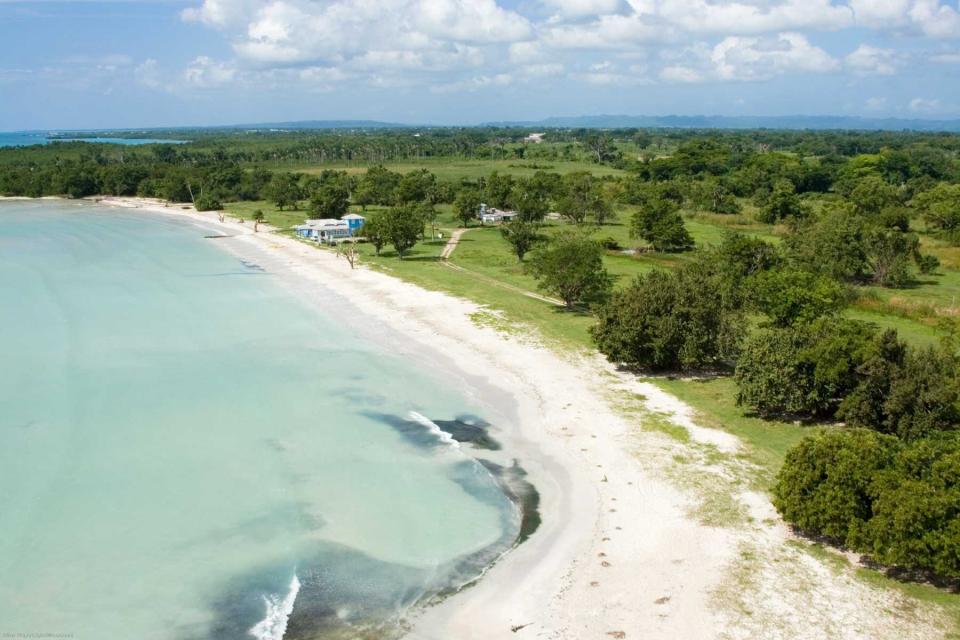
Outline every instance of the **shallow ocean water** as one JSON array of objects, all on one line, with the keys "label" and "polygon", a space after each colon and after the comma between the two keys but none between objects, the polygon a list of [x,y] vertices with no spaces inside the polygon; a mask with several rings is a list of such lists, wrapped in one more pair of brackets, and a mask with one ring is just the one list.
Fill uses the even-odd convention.
[{"label": "shallow ocean water", "polygon": [[423,595],[457,586],[511,545],[520,530],[520,512],[492,475],[434,424],[481,425],[492,417],[474,394],[396,348],[395,337],[357,330],[341,300],[331,298],[328,310],[304,303],[269,272],[219,249],[202,229],[185,222],[72,202],[20,201],[0,204],[0,634],[67,634],[76,639],[302,638],[394,625]]}]

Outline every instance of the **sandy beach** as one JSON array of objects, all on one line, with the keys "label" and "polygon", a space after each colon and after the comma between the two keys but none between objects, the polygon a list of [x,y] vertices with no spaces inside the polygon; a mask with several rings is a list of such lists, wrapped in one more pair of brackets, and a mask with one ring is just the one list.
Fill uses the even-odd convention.
[{"label": "sandy beach", "polygon": [[[346,260],[293,239],[229,220],[152,200],[103,197],[102,204],[184,217],[229,237],[216,240],[226,249],[298,284],[301,295],[320,297],[332,292],[349,299],[356,311],[387,325],[413,343],[426,345],[515,402],[517,423],[495,434],[529,472],[529,479],[541,492],[542,527],[529,539],[492,567],[476,585],[416,615],[408,636],[414,640],[526,638],[943,638],[946,626],[941,613],[893,591],[871,586],[804,551],[782,524],[766,496],[753,490],[737,438],[699,425],[693,410],[652,384],[617,371],[596,354],[558,353],[519,331],[505,334],[476,319],[489,311],[472,302],[418,287],[362,266],[352,271]],[[689,441],[669,437],[654,425],[665,422],[689,432]]]}]

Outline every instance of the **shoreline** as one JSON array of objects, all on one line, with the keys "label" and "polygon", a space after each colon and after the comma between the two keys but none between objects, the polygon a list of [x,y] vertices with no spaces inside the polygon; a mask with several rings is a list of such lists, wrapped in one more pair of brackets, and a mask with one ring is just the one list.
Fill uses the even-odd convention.
[{"label": "shoreline", "polygon": [[[217,240],[226,249],[310,286],[299,286],[301,296],[322,296],[326,289],[348,300],[359,312],[411,340],[441,353],[469,378],[481,378],[492,392],[502,394],[514,404],[516,415],[509,429],[496,431],[506,450],[521,463],[540,496],[541,525],[532,536],[506,553],[465,590],[417,612],[408,639],[417,640],[598,636],[612,632],[641,629],[659,637],[715,637],[722,625],[710,607],[710,595],[736,548],[725,531],[701,525],[689,516],[690,499],[663,478],[646,472],[624,444],[635,436],[635,425],[612,409],[598,386],[597,367],[612,368],[599,358],[563,357],[543,346],[476,326],[470,315],[483,310],[480,305],[439,292],[426,290],[364,266],[352,271],[346,261],[294,239],[270,233],[266,224],[255,234],[250,223],[219,222],[216,212],[195,213],[189,205],[166,205],[162,201],[119,198],[97,198],[98,203],[189,219],[232,236]],[[662,393],[660,410],[684,411],[683,404]],[[674,561],[697,557],[696,564],[678,572]],[[654,603],[665,595],[671,600],[668,608]]]},{"label": "shoreline", "polygon": [[[359,324],[381,325],[408,342],[396,346],[403,353],[455,369],[455,377],[510,405],[511,423],[495,433],[505,450],[518,459],[540,494],[541,528],[491,566],[469,588],[412,613],[410,640],[479,640],[507,638],[894,638],[942,638],[947,625],[941,612],[889,589],[866,584],[802,549],[776,514],[767,496],[751,487],[737,438],[724,431],[701,427],[690,407],[650,383],[618,371],[597,354],[558,353],[525,336],[505,335],[472,319],[484,306],[440,292],[427,290],[365,266],[352,271],[346,261],[298,240],[230,220],[220,223],[215,212],[195,213],[190,205],[170,205],[158,200],[104,197],[88,199],[101,204],[174,217],[223,234],[217,242],[240,258],[263,265],[309,302],[331,295],[347,300]],[[690,434],[686,444],[656,431],[655,422],[664,420]],[[702,512],[716,496],[735,514],[730,522]]]}]

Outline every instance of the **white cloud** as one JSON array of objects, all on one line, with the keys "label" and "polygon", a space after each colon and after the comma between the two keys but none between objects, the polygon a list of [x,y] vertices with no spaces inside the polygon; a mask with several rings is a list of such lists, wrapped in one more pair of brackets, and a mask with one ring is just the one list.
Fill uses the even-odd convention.
[{"label": "white cloud", "polygon": [[946,38],[960,36],[960,14],[954,6],[940,0],[850,0],[850,5],[854,12],[856,22],[863,26],[881,29],[892,29],[916,31],[931,37]]},{"label": "white cloud", "polygon": [[518,67],[516,72],[528,78],[537,78],[558,76],[564,74],[564,65],[559,63],[546,63],[542,64],[534,64]]},{"label": "white cloud", "polygon": [[548,56],[539,42],[529,41],[527,42],[519,42],[511,44],[509,48],[509,60],[514,63],[520,64],[536,62],[541,62]]},{"label": "white cloud", "polygon": [[714,47],[711,57],[716,75],[722,80],[765,80],[790,71],[820,73],[833,71],[839,68],[840,64],[825,51],[811,44],[804,35],[796,33],[783,33],[773,38],[735,37],[726,38]]},{"label": "white cloud", "polygon": [[883,49],[863,44],[854,51],[845,57],[845,65],[858,75],[892,75],[896,73],[901,63],[901,56],[897,51],[890,49]]},{"label": "white cloud", "polygon": [[473,77],[466,80],[454,82],[433,86],[431,90],[438,93],[471,92],[493,86],[505,86],[513,83],[513,75],[503,73],[492,76],[481,75]]},{"label": "white cloud", "polygon": [[155,59],[149,58],[139,65],[134,70],[134,78],[142,85],[152,89],[158,89],[162,87],[162,83],[157,61]]},{"label": "white cloud", "polygon": [[[813,33],[857,27],[930,37],[960,36],[960,19],[955,0],[511,0],[396,0],[194,0],[197,5],[182,12],[183,18],[219,29],[233,48],[236,60],[220,62],[198,58],[183,74],[193,86],[209,86],[267,78],[302,80],[288,69],[333,69],[345,80],[377,86],[436,86],[441,91],[474,91],[511,82],[528,82],[569,72],[574,79],[599,84],[657,78],[666,83],[765,81],[786,74],[844,72],[850,75],[891,75],[920,58],[863,43],[840,60],[823,48]],[[649,63],[639,71],[589,67],[611,61],[626,65],[632,59]],[[947,52],[928,56],[932,63],[960,63],[960,55]]]},{"label": "white cloud", "polygon": [[204,0],[200,6],[184,9],[181,15],[185,20],[199,22],[222,28],[243,25],[250,14],[255,11],[260,2],[256,0]]},{"label": "white cloud", "polygon": [[908,108],[911,112],[919,114],[930,114],[942,111],[942,104],[940,100],[936,99],[926,99],[918,97],[911,100],[908,105]]},{"label": "white cloud", "polygon": [[242,57],[258,63],[279,64],[337,61],[365,54],[372,44],[379,49],[393,51],[418,51],[442,48],[444,44],[480,44],[517,42],[528,38],[533,30],[529,21],[518,13],[500,7],[495,0],[334,0],[330,2],[316,2],[309,0],[265,0],[258,2],[243,0],[205,0],[201,6],[184,12],[184,19],[200,21],[233,32],[235,51]]},{"label": "white cloud", "polygon": [[692,68],[680,65],[671,65],[663,68],[660,72],[659,77],[666,82],[675,83],[695,83],[704,81],[704,76],[699,72]]},{"label": "white cloud", "polygon": [[231,83],[237,75],[236,69],[223,62],[216,61],[206,56],[199,56],[183,71],[183,78],[188,85],[201,88],[208,88],[220,86]]},{"label": "white cloud", "polygon": [[887,98],[881,97],[870,97],[865,102],[865,108],[869,111],[881,111],[887,108],[888,102]]},{"label": "white cloud", "polygon": [[757,34],[788,30],[813,29],[836,29],[848,26],[853,22],[852,11],[847,7],[834,5],[831,0],[801,0],[742,2],[695,0],[664,0],[659,3],[658,14],[668,22],[690,32],[701,32],[727,34]]},{"label": "white cloud", "polygon": [[543,0],[542,4],[557,17],[577,17],[613,13],[619,9],[621,5],[620,0]]}]

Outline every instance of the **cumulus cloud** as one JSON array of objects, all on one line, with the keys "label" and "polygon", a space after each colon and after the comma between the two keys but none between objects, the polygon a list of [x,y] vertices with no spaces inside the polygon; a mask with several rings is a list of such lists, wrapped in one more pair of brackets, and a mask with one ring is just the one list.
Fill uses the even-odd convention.
[{"label": "cumulus cloud", "polygon": [[191,86],[201,88],[210,88],[229,84],[234,80],[237,74],[236,69],[223,62],[217,61],[205,56],[199,56],[184,70],[183,77],[184,81]]},{"label": "cumulus cloud", "polygon": [[711,59],[716,73],[719,79],[749,81],[765,80],[787,72],[805,72],[820,73],[833,71],[839,68],[839,62],[822,49],[811,44],[804,35],[796,33],[783,33],[773,38],[737,37],[727,37],[712,50]]},{"label": "cumulus cloud", "polygon": [[[221,31],[234,50],[235,60],[220,62],[197,58],[183,74],[194,86],[215,86],[252,77],[299,78],[288,69],[334,69],[343,79],[380,86],[416,84],[448,90],[473,91],[515,82],[562,75],[591,84],[649,82],[652,77],[666,83],[763,81],[786,74],[843,72],[861,76],[893,74],[917,58],[868,44],[851,43],[847,55],[836,57],[820,46],[817,32],[851,29],[874,29],[930,38],[960,36],[960,19],[955,0],[530,0],[508,3],[504,0],[195,0],[198,4],[182,12],[183,18]],[[599,60],[617,60],[623,63],[637,59],[655,62],[642,72],[588,68]],[[946,64],[960,59],[956,54],[940,53],[929,60]]]},{"label": "cumulus cloud", "polygon": [[620,0],[543,0],[543,4],[554,16],[559,18],[588,16],[593,15],[614,13],[620,8],[622,4]]},{"label": "cumulus cloud", "polygon": [[960,15],[956,7],[940,0],[850,0],[850,6],[853,11],[857,24],[874,28],[916,31],[932,37],[943,38],[960,36]]},{"label": "cumulus cloud", "polygon": [[859,46],[856,50],[846,56],[845,65],[858,75],[892,75],[896,73],[901,63],[901,56],[896,50],[879,48],[864,44]]},{"label": "cumulus cloud", "polygon": [[657,10],[648,7],[654,3],[641,3],[649,14],[656,14],[668,23],[694,33],[701,32],[731,34],[756,34],[787,30],[814,29],[836,29],[848,26],[853,23],[853,13],[849,7],[835,5],[831,0],[799,0],[744,2],[722,2],[703,0],[663,0],[656,4]]}]

